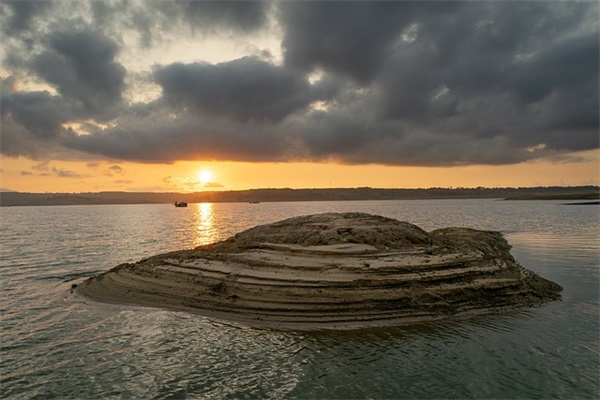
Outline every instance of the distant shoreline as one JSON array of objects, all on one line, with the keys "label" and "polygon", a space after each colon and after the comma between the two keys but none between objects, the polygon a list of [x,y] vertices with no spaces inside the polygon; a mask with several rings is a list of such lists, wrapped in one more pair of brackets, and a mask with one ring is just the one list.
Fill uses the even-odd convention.
[{"label": "distant shoreline", "polygon": [[[600,199],[600,193],[596,192],[590,192],[588,193],[565,193],[561,194],[559,193],[537,194],[528,194],[508,197],[504,200],[512,200],[516,201],[525,200],[595,200]],[[564,203],[567,204],[572,204],[570,203]],[[578,203],[572,203],[575,204],[580,204]]]},{"label": "distant shoreline", "polygon": [[365,187],[355,188],[311,189],[257,189],[233,191],[219,191],[188,193],[118,192],[76,193],[38,193],[0,192],[0,207],[19,206],[84,205],[136,204],[163,204],[181,201],[192,203],[244,202],[249,203],[299,201],[340,201],[373,200],[415,200],[438,199],[471,199],[480,198],[514,200],[600,200],[600,186],[573,186],[567,187],[492,188],[462,188],[386,189]]}]

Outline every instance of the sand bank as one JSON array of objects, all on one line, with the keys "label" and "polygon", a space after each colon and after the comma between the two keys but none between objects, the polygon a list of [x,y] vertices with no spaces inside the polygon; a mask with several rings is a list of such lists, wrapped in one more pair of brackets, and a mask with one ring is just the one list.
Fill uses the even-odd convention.
[{"label": "sand bank", "polygon": [[522,267],[510,254],[510,247],[500,233],[461,228],[448,228],[427,232],[412,224],[369,214],[348,213],[303,216],[249,229],[224,241],[194,249],[159,255],[131,264],[122,264],[79,285],[77,292],[93,299],[110,303],[132,304],[190,311],[215,318],[240,322],[248,325],[295,329],[339,329],[391,325],[471,313],[491,313],[522,306],[533,306],[560,299],[561,287]]}]

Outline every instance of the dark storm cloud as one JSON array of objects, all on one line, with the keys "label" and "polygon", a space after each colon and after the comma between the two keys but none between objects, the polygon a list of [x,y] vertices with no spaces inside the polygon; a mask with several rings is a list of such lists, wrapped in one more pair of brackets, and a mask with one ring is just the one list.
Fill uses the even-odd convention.
[{"label": "dark storm cloud", "polygon": [[44,14],[52,6],[51,2],[35,0],[31,1],[24,0],[2,1],[0,5],[0,14],[5,22],[3,25],[2,30],[7,34],[23,32],[30,29],[35,19]]},{"label": "dark storm cloud", "polygon": [[543,49],[528,62],[523,62],[522,68],[517,68],[517,74],[513,83],[523,101],[531,103],[538,101],[550,95],[553,90],[568,86],[575,85],[595,79],[598,75],[598,60],[600,56],[598,42],[597,32],[579,37],[567,39],[554,46]]},{"label": "dark storm cloud", "polygon": [[188,22],[192,28],[201,29],[206,26],[223,25],[228,27],[233,30],[250,31],[257,29],[266,23],[266,14],[270,5],[268,2],[260,1],[187,1],[180,0],[175,2],[178,11],[183,13],[184,20]]},{"label": "dark storm cloud", "polygon": [[219,115],[226,115],[243,120],[279,120],[291,113],[308,105],[311,100],[310,85],[303,77],[283,68],[275,66],[252,57],[246,57],[241,59],[216,65],[204,64],[174,64],[155,70],[155,81],[162,86],[164,100],[172,106],[179,107],[188,107]]},{"label": "dark storm cloud", "polygon": [[47,91],[19,91],[19,81],[11,75],[3,81],[1,97],[2,133],[3,139],[0,147],[3,155],[41,157],[52,152],[60,136],[69,132],[64,123],[72,121],[91,119],[98,121],[107,121],[117,116],[116,112],[122,105],[122,93],[124,85],[125,68],[114,60],[119,49],[115,41],[95,31],[85,30],[76,30],[72,32],[60,31],[51,33],[39,41],[47,48],[29,60],[22,60],[18,63],[22,66],[30,66],[30,71],[56,88],[58,94],[52,94]]},{"label": "dark storm cloud", "polygon": [[267,23],[271,3],[264,1],[204,1],[188,0],[166,1],[145,1],[142,7],[128,0],[118,1],[91,1],[90,5],[92,17],[95,26],[107,32],[118,34],[125,28],[138,33],[140,43],[145,47],[149,47],[156,42],[161,42],[165,40],[178,40],[181,35],[207,34],[218,33],[227,35],[233,33],[249,33],[258,30]]},{"label": "dark storm cloud", "polygon": [[274,127],[249,121],[244,122],[212,116],[204,117],[191,110],[187,112],[182,111],[176,117],[172,114],[159,111],[125,120],[117,127],[85,136],[67,135],[61,141],[66,147],[93,154],[107,156],[111,158],[144,162],[161,162],[168,163],[178,160],[200,159],[217,160],[238,160],[243,161],[284,160],[289,151],[287,138]]},{"label": "dark storm cloud", "polygon": [[[183,159],[270,160],[308,160],[399,165],[453,165],[513,163],[536,158],[568,156],[568,152],[595,149],[599,147],[599,50],[598,3],[592,2],[214,2],[143,2],[114,1],[82,3],[88,17],[65,16],[73,3],[66,2],[44,9],[10,3],[1,6],[4,30],[13,32],[5,59],[7,68],[27,72],[51,84],[57,92],[7,90],[17,81],[4,81],[2,96],[2,154],[13,156],[39,157],[57,148],[119,159],[149,162],[170,162]],[[153,66],[152,72],[127,71],[118,59],[131,32],[146,47],[171,41],[179,35],[192,36],[199,49],[205,36],[237,38],[273,26],[281,30],[282,64],[250,56],[216,64],[197,62]],[[140,78],[163,89],[160,98],[148,103],[125,104],[126,85],[137,85]],[[69,121],[79,121],[87,130],[84,135],[65,128]],[[33,27],[43,27],[38,35]]]},{"label": "dark storm cloud", "polygon": [[[311,54],[305,54],[303,69],[321,68],[327,72],[343,73],[362,84],[369,79],[372,83],[357,96],[339,95],[336,104],[325,113],[313,113],[295,124],[298,134],[302,136],[310,154],[319,159],[332,158],[343,162],[426,165],[500,164],[517,162],[557,152],[598,148],[598,21],[584,26],[584,15],[598,5],[578,4],[512,3],[461,3],[459,7],[426,13],[411,6],[406,9],[412,17],[397,30],[393,40],[379,42],[378,46],[387,46],[384,53],[371,52],[370,68],[352,69],[366,64],[352,62],[345,49],[352,46],[332,46],[327,54],[321,52],[323,44],[310,47],[308,39],[304,42],[302,31],[285,33],[297,39],[284,41],[288,63],[297,64],[291,54],[308,46]],[[351,43],[354,38],[350,28],[343,24],[337,32],[342,43]],[[340,20],[357,15],[367,5],[360,3],[346,9]],[[308,11],[337,6],[326,3],[314,6]],[[394,7],[404,8],[404,3],[393,3],[388,14],[394,15]],[[311,24],[290,25],[296,30]],[[321,28],[329,32],[332,26]],[[299,21],[306,17],[300,13]]]},{"label": "dark storm cloud", "polygon": [[55,32],[48,39],[48,49],[33,60],[33,70],[49,83],[55,86],[63,97],[79,101],[87,111],[97,117],[121,102],[126,70],[122,65],[115,61],[115,57],[118,51],[118,46],[116,42],[100,33],[87,30],[68,32]]},{"label": "dark storm cloud", "polygon": [[55,142],[65,130],[62,124],[68,121],[76,115],[71,103],[59,96],[54,96],[47,92],[15,92],[4,83],[13,81],[12,76],[3,81],[0,97],[1,111],[1,128],[2,140],[0,140],[0,149],[2,154],[15,157],[22,156],[34,158],[41,157],[55,149]]},{"label": "dark storm cloud", "polygon": [[598,73],[600,54],[598,31],[578,37],[566,39],[554,46],[548,47],[522,65],[509,83],[530,112],[530,116],[534,125],[527,136],[518,138],[523,144],[525,137],[545,143],[553,148],[571,150],[583,150],[599,146],[599,81]]},{"label": "dark storm cloud", "polygon": [[399,36],[414,20],[415,16],[432,12],[444,14],[455,8],[458,3],[442,2],[423,2],[418,4],[414,2],[282,2],[280,13],[284,36],[282,45],[285,51],[285,60],[289,65],[306,70],[311,70],[317,67],[348,76],[362,83],[368,83],[377,73]]},{"label": "dark storm cloud", "polygon": [[22,126],[30,133],[35,136],[42,138],[49,138],[58,137],[62,130],[61,124],[69,120],[74,114],[68,101],[58,96],[53,96],[45,91],[43,92],[28,92],[2,93],[1,101],[2,105],[2,115],[3,119],[10,114],[13,120]]}]

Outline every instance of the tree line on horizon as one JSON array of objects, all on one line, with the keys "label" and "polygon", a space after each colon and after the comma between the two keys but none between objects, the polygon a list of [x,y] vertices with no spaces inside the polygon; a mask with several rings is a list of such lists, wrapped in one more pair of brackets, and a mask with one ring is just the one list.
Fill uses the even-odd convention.
[{"label": "tree line on horizon", "polygon": [[420,199],[503,198],[516,200],[554,198],[577,199],[597,199],[600,195],[600,186],[591,186],[549,187],[487,188],[483,187],[471,188],[444,188],[410,189],[398,188],[394,189],[362,187],[356,188],[320,188],[308,189],[272,188],[226,191],[212,191],[188,193],[162,192],[120,192],[116,191],[76,193],[38,193],[4,192],[0,193],[0,206],[39,205],[114,204],[172,203],[176,201],[184,201],[190,203],[215,202],[250,202],[305,201],[387,200]]}]

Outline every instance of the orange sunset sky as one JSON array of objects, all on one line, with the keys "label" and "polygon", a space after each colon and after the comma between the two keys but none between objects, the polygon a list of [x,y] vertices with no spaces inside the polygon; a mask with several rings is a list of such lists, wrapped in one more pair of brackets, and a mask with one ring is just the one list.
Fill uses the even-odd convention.
[{"label": "orange sunset sky", "polygon": [[600,185],[599,116],[599,6],[598,2],[282,2],[133,1],[127,2],[51,0],[47,2],[5,1],[0,4],[1,63],[0,189],[30,192],[161,191],[237,190],[255,188],[377,187],[381,188],[561,186]]},{"label": "orange sunset sky", "polygon": [[[299,188],[354,187],[366,186],[383,188],[472,187],[482,186],[493,187],[598,185],[600,170],[597,155],[594,151],[580,155],[590,160],[568,163],[541,161],[502,166],[470,166],[446,168],[406,167],[371,165],[341,165],[333,163],[262,163],[186,161],[167,165],[163,164],[118,163],[106,161],[91,163],[75,161],[67,162],[58,161],[45,164],[30,160],[3,158],[1,187],[26,192],[132,191],[166,191],[189,192],[208,190],[238,190],[254,188]],[[203,171],[210,173],[207,177],[200,176]]]}]

